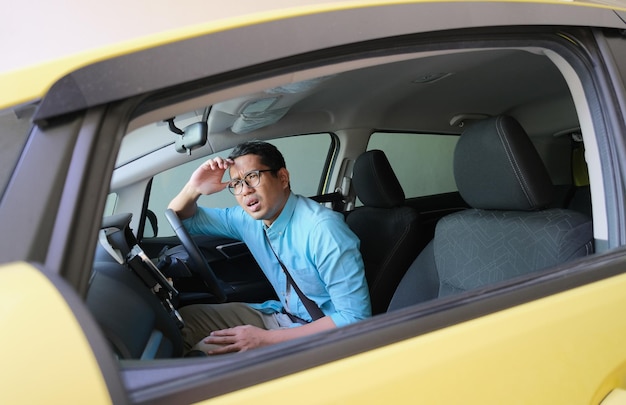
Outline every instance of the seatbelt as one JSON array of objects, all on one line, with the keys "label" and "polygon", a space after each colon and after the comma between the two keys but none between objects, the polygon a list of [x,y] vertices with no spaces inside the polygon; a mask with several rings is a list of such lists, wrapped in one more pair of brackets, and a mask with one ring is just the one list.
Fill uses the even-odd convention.
[{"label": "seatbelt", "polygon": [[[277,259],[282,269],[286,276],[288,283],[292,285],[298,296],[303,303],[307,311],[311,317],[313,321],[321,318],[325,316],[324,314],[316,303],[304,295],[291,276],[286,267],[280,259],[273,248],[268,237],[266,232],[264,230],[264,235],[267,242],[274,255]],[[288,312],[287,315],[295,316],[289,313]]]},{"label": "seatbelt", "polygon": [[334,211],[341,212],[343,211],[345,202],[344,197],[339,191],[335,192],[308,197],[311,199],[319,203],[331,203],[331,206]]},{"label": "seatbelt", "polygon": [[590,184],[588,170],[584,155],[585,153],[584,145],[581,140],[580,142],[575,143],[572,149],[572,175],[574,186],[579,187],[583,186],[587,186]]},{"label": "seatbelt", "polygon": [[582,135],[578,133],[573,133],[571,136],[571,156],[570,154],[572,184],[564,199],[563,208],[569,208],[571,205],[578,191],[585,187],[588,187],[590,183],[587,164],[585,158],[585,150]]}]

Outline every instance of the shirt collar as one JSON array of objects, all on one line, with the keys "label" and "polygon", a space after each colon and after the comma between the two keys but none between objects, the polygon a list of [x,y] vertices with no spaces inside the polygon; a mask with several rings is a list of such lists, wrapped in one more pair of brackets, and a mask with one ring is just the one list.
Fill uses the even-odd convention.
[{"label": "shirt collar", "polygon": [[279,235],[283,233],[291,219],[295,210],[297,200],[297,196],[291,192],[290,193],[288,199],[279,215],[270,227],[264,227],[268,234],[273,234],[275,233]]}]

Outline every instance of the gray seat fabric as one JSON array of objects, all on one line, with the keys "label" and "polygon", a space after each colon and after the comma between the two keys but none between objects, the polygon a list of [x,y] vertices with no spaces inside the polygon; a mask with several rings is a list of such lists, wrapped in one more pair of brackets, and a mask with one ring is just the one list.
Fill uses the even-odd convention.
[{"label": "gray seat fabric", "polygon": [[457,145],[454,158],[454,172],[460,194],[472,208],[446,216],[437,225],[434,238],[411,266],[398,287],[389,306],[392,310],[435,298],[473,289],[553,266],[592,253],[592,223],[588,216],[568,209],[545,209],[553,199],[553,187],[544,165],[527,135],[517,121],[508,116],[499,116],[473,124],[462,135]]},{"label": "gray seat fabric", "polygon": [[352,182],[356,193],[363,205],[347,215],[346,222],[361,241],[360,248],[364,262],[366,276],[369,287],[373,313],[378,314],[386,311],[392,296],[400,280],[419,252],[419,246],[424,243],[420,240],[419,215],[414,209],[405,205],[405,194],[384,152],[377,150],[370,150],[359,156],[354,165]]}]

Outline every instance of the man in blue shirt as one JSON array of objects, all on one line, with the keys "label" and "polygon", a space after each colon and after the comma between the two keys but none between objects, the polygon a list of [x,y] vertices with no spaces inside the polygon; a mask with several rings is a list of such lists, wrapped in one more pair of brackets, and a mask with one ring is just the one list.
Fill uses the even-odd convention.
[{"label": "man in blue shirt", "polygon": [[[185,321],[183,332],[186,350],[197,349],[213,354],[241,351],[289,340],[332,328],[346,325],[371,316],[371,310],[363,263],[359,250],[359,241],[344,222],[343,216],[307,198],[293,194],[290,188],[289,175],[282,155],[271,143],[252,141],[238,145],[227,159],[217,157],[202,164],[192,175],[189,181],[169,205],[183,221],[190,233],[229,237],[243,241],[248,247],[275,290],[280,300],[256,304],[231,303],[190,305],[179,310]],[[212,209],[196,206],[199,196],[218,192],[228,187],[240,205],[225,209]],[[323,311],[318,320],[313,318],[295,289],[300,288],[305,300],[311,300]],[[221,182],[226,169],[230,171],[230,182]],[[289,283],[283,267],[288,271],[293,281]]]}]

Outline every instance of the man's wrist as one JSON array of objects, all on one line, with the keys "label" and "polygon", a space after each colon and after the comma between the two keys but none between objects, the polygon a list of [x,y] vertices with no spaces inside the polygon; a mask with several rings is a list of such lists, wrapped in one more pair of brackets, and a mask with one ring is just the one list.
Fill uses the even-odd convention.
[{"label": "man's wrist", "polygon": [[197,188],[192,185],[188,183],[184,186],[183,191],[187,198],[191,201],[196,202],[202,194],[203,193],[199,192]]}]

